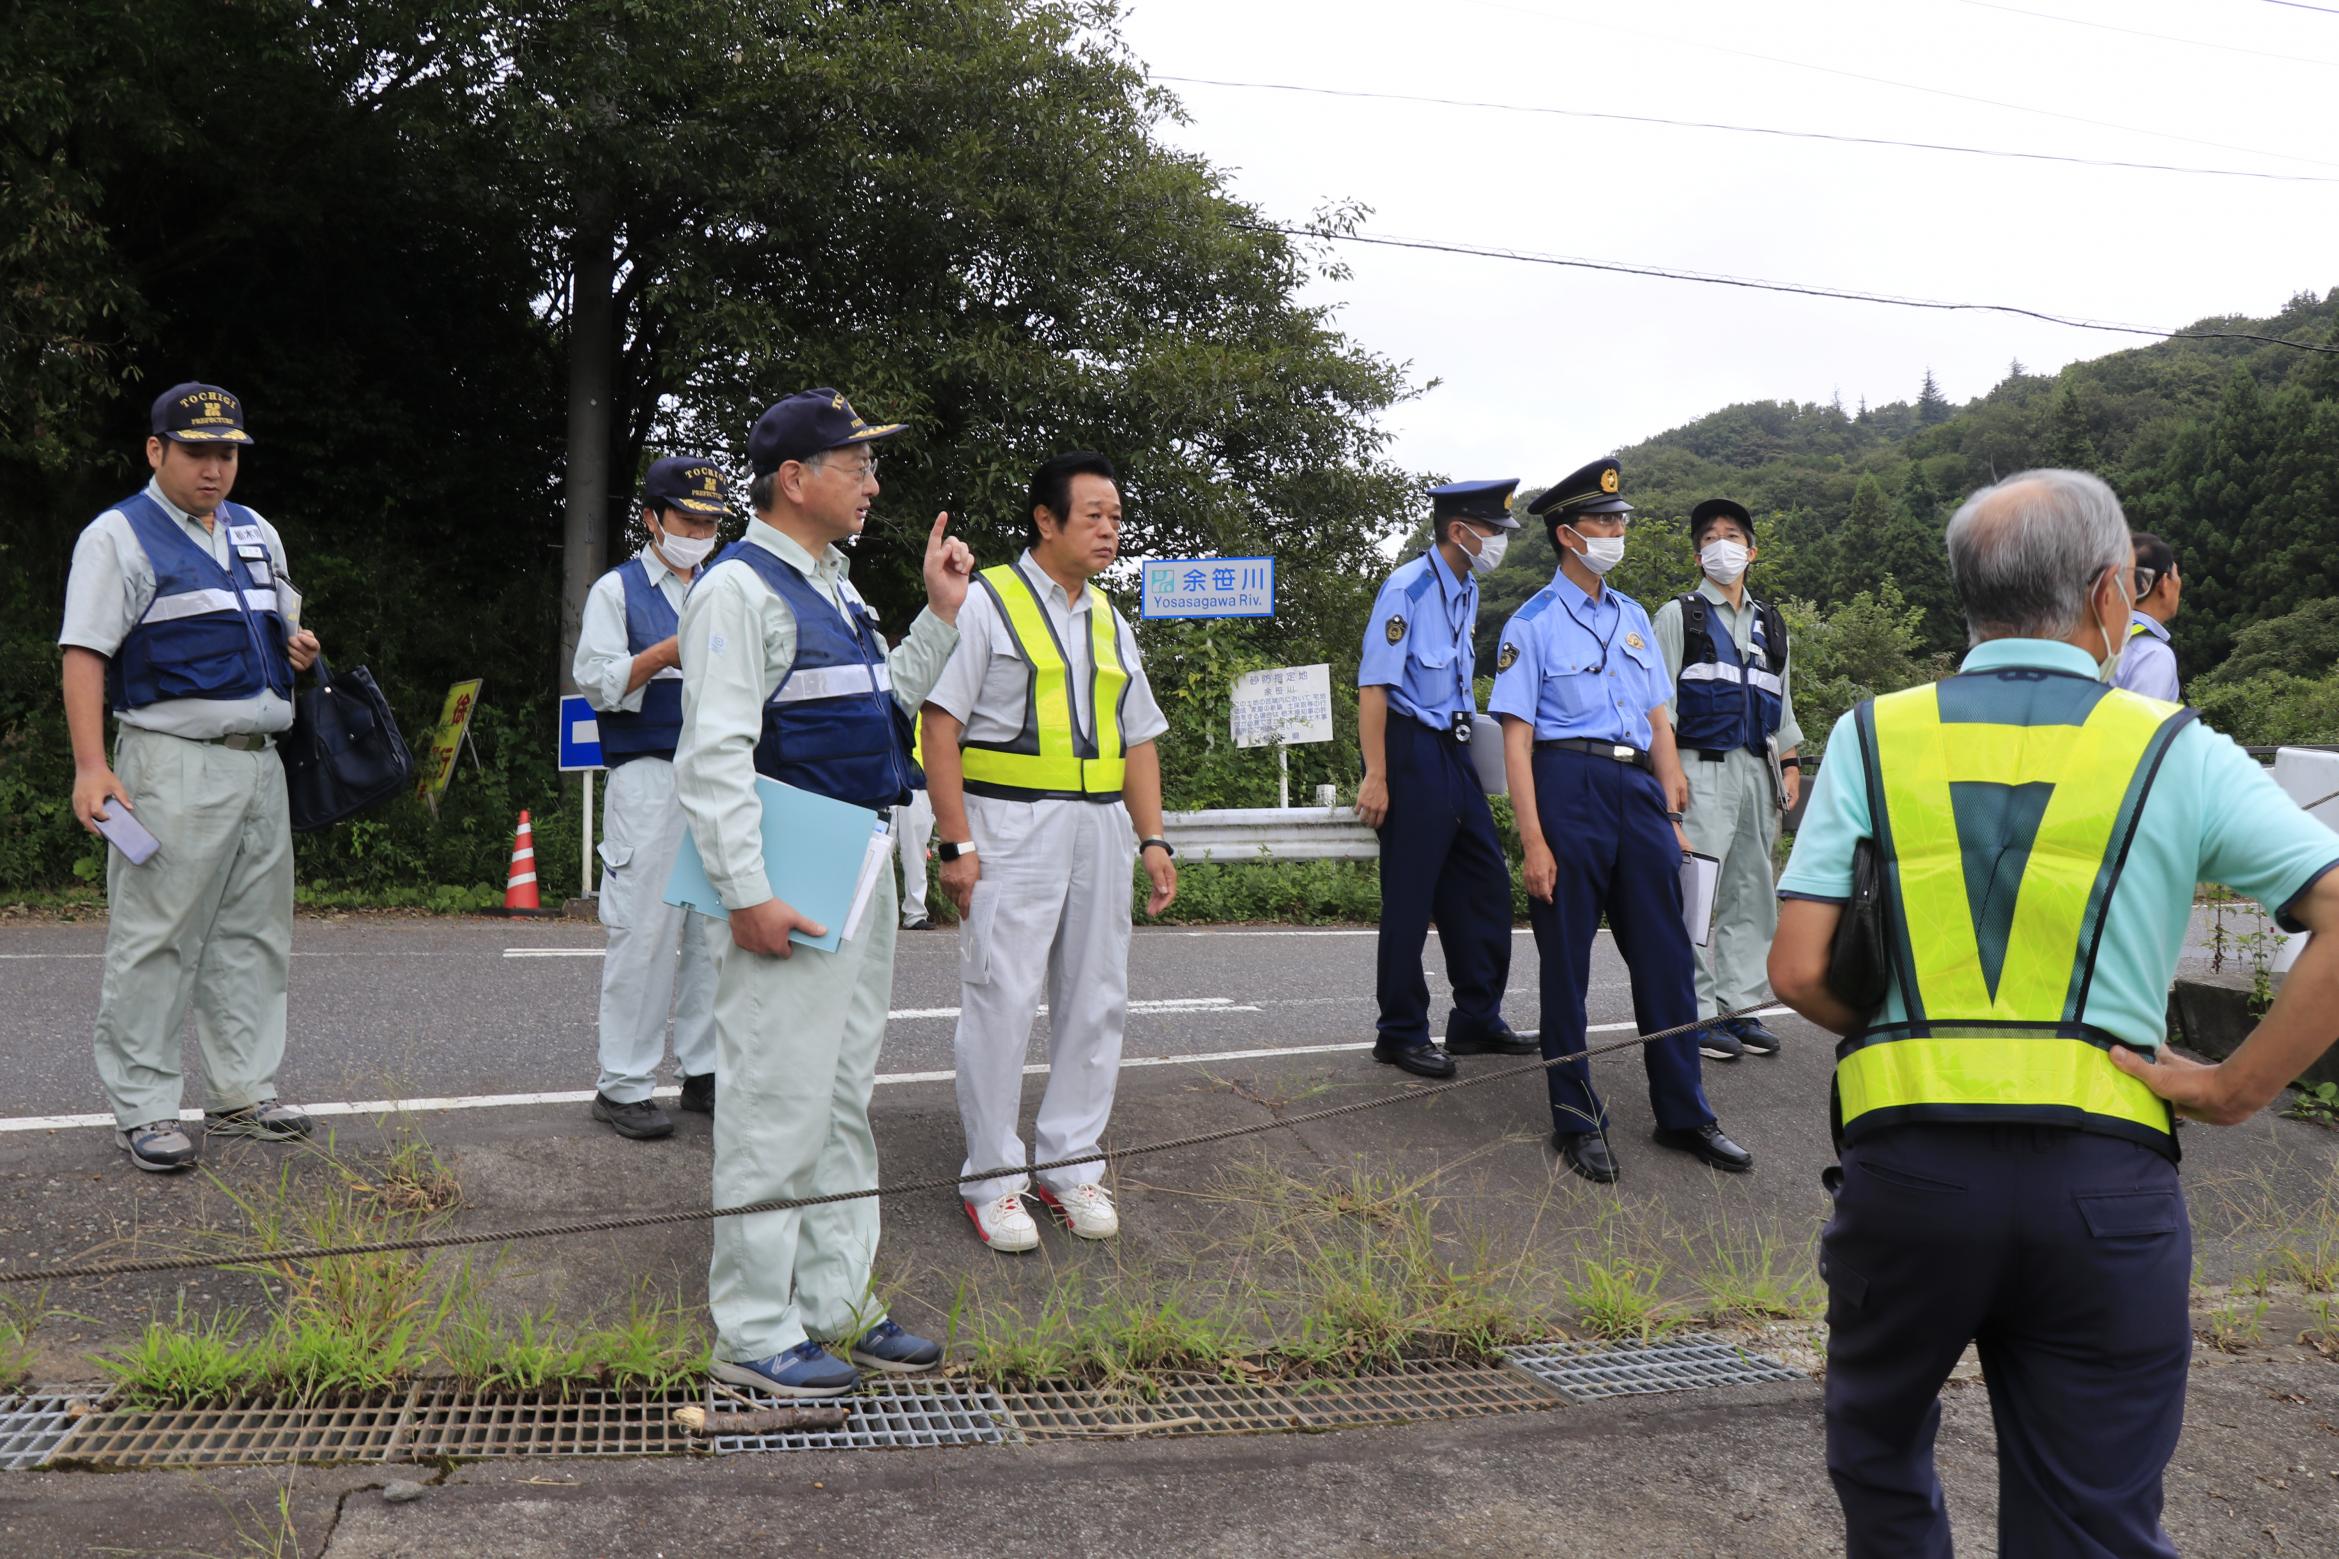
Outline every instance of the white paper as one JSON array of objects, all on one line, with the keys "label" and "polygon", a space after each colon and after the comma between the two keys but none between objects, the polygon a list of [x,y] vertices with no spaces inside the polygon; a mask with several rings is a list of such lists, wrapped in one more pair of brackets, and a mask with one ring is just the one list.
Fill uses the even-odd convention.
[{"label": "white paper", "polygon": [[1681,879],[1685,927],[1693,944],[1702,947],[1709,944],[1717,894],[1720,863],[1718,858],[1692,852],[1682,858]]},{"label": "white paper", "polygon": [[879,871],[889,870],[893,853],[890,827],[881,822],[872,834],[862,865],[861,872],[841,940],[850,940],[857,935],[874,892]]},{"label": "white paper", "polygon": [[1474,713],[1471,717],[1472,736],[1468,745],[1469,753],[1480,787],[1489,796],[1508,795],[1507,771],[1501,722],[1493,716]]},{"label": "white paper", "polygon": [[280,575],[275,583],[279,612],[289,629],[297,633],[300,628],[300,618],[303,598],[301,592]]}]

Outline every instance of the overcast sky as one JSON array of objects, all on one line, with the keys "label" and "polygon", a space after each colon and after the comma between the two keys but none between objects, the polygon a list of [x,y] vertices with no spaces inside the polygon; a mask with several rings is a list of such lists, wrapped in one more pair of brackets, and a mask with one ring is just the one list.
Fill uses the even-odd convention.
[{"label": "overcast sky", "polygon": [[[2339,186],[2075,166],[1504,112],[1176,84],[1192,122],[1163,132],[1231,173],[1235,190],[1275,217],[1299,221],[1330,200],[1371,205],[1366,231],[1944,300],[2010,303],[2068,315],[2173,328],[2213,314],[2270,315],[2293,293],[2339,286]],[[1788,0],[1760,6],[1700,0],[1130,0],[1122,35],[1153,73],[1414,94],[2339,179],[2339,16],[2256,0],[1861,0]],[[2138,342],[2000,315],[1935,313],[1481,259],[1339,246],[1354,277],[1316,289],[1352,338],[1438,386],[1389,414],[1395,456],[1410,468],[1547,482],[1587,460],[1739,400],[1911,400],[1928,365],[1954,403],[1985,393],[2017,357],[2037,372]]]}]

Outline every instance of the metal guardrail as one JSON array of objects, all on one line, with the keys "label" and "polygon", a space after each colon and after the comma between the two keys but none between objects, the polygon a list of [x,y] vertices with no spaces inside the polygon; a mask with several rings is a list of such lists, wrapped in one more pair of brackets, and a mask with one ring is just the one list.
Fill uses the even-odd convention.
[{"label": "metal guardrail", "polygon": [[1380,852],[1378,838],[1349,807],[1307,807],[1303,808],[1218,809],[1164,814],[1164,830],[1182,862],[1216,862],[1220,863],[1376,859]]}]

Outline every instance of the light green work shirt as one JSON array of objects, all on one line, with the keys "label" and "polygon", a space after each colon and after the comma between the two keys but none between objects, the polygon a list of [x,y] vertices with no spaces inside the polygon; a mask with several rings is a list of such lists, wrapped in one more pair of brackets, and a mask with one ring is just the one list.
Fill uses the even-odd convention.
[{"label": "light green work shirt", "polygon": [[[1679,724],[1674,706],[1685,652],[1682,608],[1677,596],[1663,603],[1652,617],[1652,625],[1670,681],[1665,707],[1669,721]],[[1708,623],[1720,623],[1732,637],[1742,666],[1749,656],[1756,614],[1752,596],[1742,594],[1743,606],[1732,606],[1721,586],[1702,578],[1697,591],[1712,605]],[[1780,668],[1782,715],[1776,738],[1781,755],[1798,753],[1804,736],[1794,711],[1792,681],[1793,657],[1789,652]]]},{"label": "light green work shirt", "polygon": [[[773,898],[764,867],[761,800],[755,785],[754,750],[762,734],[764,706],[793,666],[798,642],[795,614],[749,566],[710,566],[688,593],[677,634],[683,677],[683,723],[676,755],[676,791],[712,886],[727,910],[747,909]],[[916,617],[903,643],[888,650],[880,635],[894,697],[905,711],[917,712],[958,643],[957,629],[927,610]],[[849,580],[849,563],[843,551],[828,545],[817,559],[795,540],[760,519],[749,521],[744,544],[763,547],[797,569],[845,615],[847,602],[864,604]]]},{"label": "light green work shirt", "polygon": [[[2081,1021],[2139,1048],[2155,1048],[2164,1038],[2169,987],[2182,954],[2197,883],[2217,883],[2271,907],[2285,930],[2300,930],[2288,907],[2339,861],[2339,835],[2302,812],[2259,764],[2229,738],[2194,720],[2171,740],[2142,807],[2109,907]],[[1792,855],[1777,887],[1780,898],[1843,903],[1851,891],[1853,846],[1873,833],[1866,769],[1852,711],[1836,723]],[[2002,638],[1973,649],[1960,669],[1968,673],[2025,666],[2095,678],[2097,664],[2084,651],[2062,642]],[[1876,1020],[1880,1025],[1904,1021],[1907,1014],[1895,985]]]}]

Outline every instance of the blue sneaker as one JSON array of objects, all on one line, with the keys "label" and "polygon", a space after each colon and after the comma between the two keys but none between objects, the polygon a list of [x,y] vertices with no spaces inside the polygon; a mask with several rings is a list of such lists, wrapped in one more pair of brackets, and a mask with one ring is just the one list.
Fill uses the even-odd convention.
[{"label": "blue sneaker", "polygon": [[1757,1018],[1743,1018],[1735,1021],[1729,1026],[1745,1052],[1764,1055],[1777,1055],[1783,1046],[1780,1038]]},{"label": "blue sneaker", "polygon": [[889,1373],[917,1373],[932,1369],[940,1363],[943,1350],[939,1344],[908,1332],[888,1318],[879,1322],[850,1346],[850,1358],[854,1364]]},{"label": "blue sneaker", "polygon": [[821,1344],[808,1340],[778,1355],[755,1361],[713,1360],[710,1371],[717,1380],[782,1397],[828,1397],[849,1394],[859,1381],[853,1365],[830,1354]]},{"label": "blue sneaker", "polygon": [[1695,1037],[1700,1054],[1706,1059],[1723,1062],[1736,1062],[1743,1055],[1743,1046],[1729,1025],[1714,1021],[1696,1032]]}]

